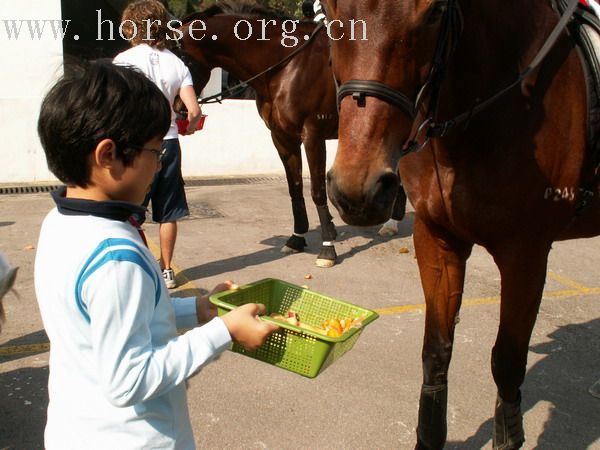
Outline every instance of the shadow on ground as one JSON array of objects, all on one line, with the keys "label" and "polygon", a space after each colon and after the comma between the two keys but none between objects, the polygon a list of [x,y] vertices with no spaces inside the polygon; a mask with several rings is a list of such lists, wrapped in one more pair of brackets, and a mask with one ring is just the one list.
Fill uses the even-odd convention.
[{"label": "shadow on ground", "polygon": [[48,380],[48,367],[32,368],[28,367],[0,374],[0,449],[40,449],[44,447],[43,438],[48,402],[47,384]]},{"label": "shadow on ground", "polygon": [[[39,344],[47,344],[49,340],[45,331],[44,330],[40,330],[8,341],[0,345],[0,363],[8,361],[11,361],[45,352],[48,350],[45,347],[41,348]],[[23,351],[28,349],[22,348],[13,353],[8,351],[10,347],[25,346],[29,345],[33,346],[34,351]]]},{"label": "shadow on ground", "polygon": [[[547,355],[528,369],[522,392],[523,399],[522,406],[524,417],[542,401],[551,404],[548,418],[544,424],[543,431],[536,442],[526,441],[526,448],[583,450],[592,448],[594,444],[600,437],[599,414],[589,415],[589,411],[600,411],[600,399],[594,397],[588,393],[588,389],[600,376],[600,318],[585,323],[565,325],[549,335],[550,341],[530,347],[531,352]],[[461,442],[449,442],[445,448],[468,450],[485,448],[492,437],[492,420],[490,417],[471,437]],[[493,411],[492,404],[489,412]],[[527,428],[525,434],[527,440]]]},{"label": "shadow on ground", "polygon": [[[288,236],[278,235],[263,240],[259,243],[272,247],[254,252],[197,265],[183,270],[183,274],[188,279],[193,281],[218,275],[223,273],[239,271],[248,267],[260,265],[278,260],[282,258],[294,256],[282,253],[281,249],[287,242]],[[414,223],[414,213],[409,212],[399,226],[398,234],[391,237],[381,237],[378,233],[380,226],[368,227],[357,227],[345,225],[336,226],[338,234],[337,242],[342,242],[358,237],[369,239],[366,243],[352,247],[346,252],[338,255],[337,264],[342,262],[367,249],[384,244],[390,240],[402,238],[412,235]],[[320,251],[321,236],[320,227],[309,231],[305,236],[308,245],[304,251],[316,257]]]}]

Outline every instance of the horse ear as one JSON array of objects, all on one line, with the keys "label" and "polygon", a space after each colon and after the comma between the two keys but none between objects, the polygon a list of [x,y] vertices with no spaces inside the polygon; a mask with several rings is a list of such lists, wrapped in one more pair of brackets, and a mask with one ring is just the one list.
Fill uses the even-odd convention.
[{"label": "horse ear", "polygon": [[435,0],[430,7],[428,12],[426,16],[426,24],[434,24],[438,22],[446,11],[448,6],[448,0]]}]

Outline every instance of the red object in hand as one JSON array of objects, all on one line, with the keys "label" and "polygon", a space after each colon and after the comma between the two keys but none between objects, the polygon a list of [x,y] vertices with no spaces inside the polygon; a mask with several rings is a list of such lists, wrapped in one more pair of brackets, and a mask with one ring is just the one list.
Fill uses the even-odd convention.
[{"label": "red object in hand", "polygon": [[206,119],[207,115],[206,114],[202,114],[200,119],[199,121],[196,129],[199,130],[203,129],[204,123]]},{"label": "red object in hand", "polygon": [[177,129],[178,127],[178,133],[182,135],[185,135],[187,130],[188,124],[189,126],[189,121],[186,119],[176,119]]},{"label": "red object in hand", "polygon": [[[181,119],[176,119],[176,122],[179,134],[184,135],[186,134],[188,126],[189,126],[189,122],[187,119],[183,118]],[[196,129],[196,131],[199,130],[203,129],[204,123],[207,116],[208,115],[202,114],[198,122]]]}]

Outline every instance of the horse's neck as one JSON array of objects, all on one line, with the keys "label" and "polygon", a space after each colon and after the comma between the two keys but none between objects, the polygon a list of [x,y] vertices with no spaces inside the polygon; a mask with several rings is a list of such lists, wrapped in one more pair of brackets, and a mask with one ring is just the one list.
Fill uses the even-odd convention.
[{"label": "horse's neck", "polygon": [[454,53],[450,57],[447,79],[450,86],[450,103],[458,109],[449,113],[457,113],[494,94],[516,79],[518,75],[531,61],[544,42],[552,27],[556,23],[557,17],[546,0],[458,0],[463,17],[463,30]]},{"label": "horse's neck", "polygon": [[[224,18],[216,17],[213,23],[209,18],[206,22],[207,30],[215,30],[219,40],[213,41],[208,34],[200,44],[205,50],[204,54],[210,66],[222,68],[240,80],[245,81],[259,74],[284,59],[294,49],[284,47],[281,43],[281,21],[276,25],[266,26],[264,33],[264,40],[260,40],[263,36],[263,31],[255,19],[251,19],[233,16]],[[248,20],[252,25],[252,36],[246,40],[239,39],[234,33],[235,24],[242,20]],[[249,83],[259,94],[267,88],[267,83],[270,73]],[[248,31],[244,29],[238,33],[242,37]]]},{"label": "horse's neck", "polygon": [[485,61],[481,69],[495,72],[497,67],[505,67],[509,64],[515,62],[515,58],[523,58],[536,49],[536,45],[542,46],[543,40],[549,33],[557,16],[552,10],[548,0],[468,0],[458,0],[463,16],[464,28],[459,43],[459,49],[463,49],[462,58],[470,58],[470,66],[476,61]]}]

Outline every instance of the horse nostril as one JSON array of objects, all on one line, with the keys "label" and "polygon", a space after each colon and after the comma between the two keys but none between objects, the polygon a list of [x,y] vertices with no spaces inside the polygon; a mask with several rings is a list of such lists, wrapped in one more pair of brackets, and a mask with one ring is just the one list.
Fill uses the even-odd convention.
[{"label": "horse nostril", "polygon": [[399,179],[397,175],[391,172],[387,172],[381,176],[375,184],[373,188],[371,199],[373,204],[382,209],[387,208],[394,201],[399,183]]}]

